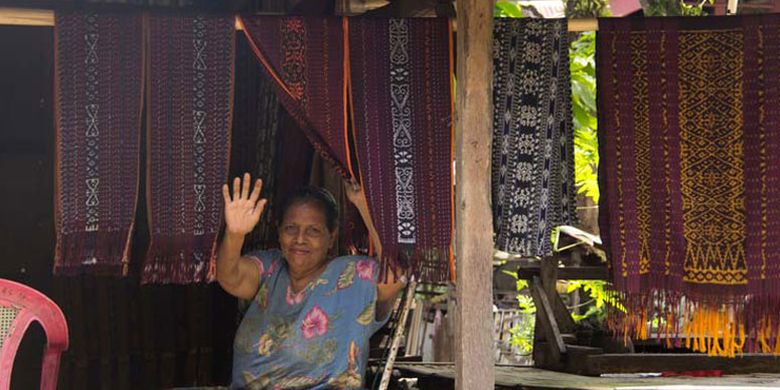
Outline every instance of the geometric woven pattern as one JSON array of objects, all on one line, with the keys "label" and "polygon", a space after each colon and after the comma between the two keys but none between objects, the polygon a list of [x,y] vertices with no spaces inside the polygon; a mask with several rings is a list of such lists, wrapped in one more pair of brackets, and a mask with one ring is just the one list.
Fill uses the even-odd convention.
[{"label": "geometric woven pattern", "polygon": [[56,138],[56,176],[55,206],[57,242],[54,269],[56,273],[75,274],[84,272],[119,275],[126,271],[130,256],[130,237],[132,233],[138,196],[141,112],[143,93],[143,50],[142,17],[140,13],[100,13],[77,11],[57,11],[56,16],[55,84]]},{"label": "geometric woven pattern", "polygon": [[452,124],[450,27],[447,19],[427,18],[380,19],[376,18],[354,18],[349,20],[350,73],[354,123],[353,128],[361,178],[370,211],[380,238],[385,265],[404,268],[425,281],[442,281],[447,279],[453,222],[452,213]]},{"label": "geometric woven pattern", "polygon": [[744,243],[746,236],[742,129],[743,125],[742,106],[743,65],[742,56],[733,54],[743,52],[743,34],[739,31],[707,31],[686,33],[680,37],[680,45],[689,49],[679,55],[680,80],[679,84],[680,108],[680,166],[684,232],[689,244],[686,249],[683,280],[687,282],[721,284],[747,284],[747,271]]},{"label": "geometric woven pattern", "polygon": [[601,159],[599,179],[601,188],[600,221],[601,233],[608,250],[614,288],[623,295],[628,313],[616,313],[610,325],[619,332],[645,338],[651,321],[661,325],[661,333],[702,336],[688,339],[689,347],[712,354],[731,355],[741,351],[780,351],[780,242],[780,155],[774,152],[780,145],[780,101],[778,73],[780,69],[780,18],[776,14],[725,19],[692,19],[605,20],[600,26],[597,42],[599,139]]},{"label": "geometric woven pattern", "polygon": [[574,224],[576,220],[573,159],[573,141],[567,31],[565,19],[515,19],[501,18],[495,20],[494,31],[493,140],[492,163],[493,189],[493,217],[496,234],[496,248],[528,257],[552,255],[551,232],[556,226]]},{"label": "geometric woven pattern", "polygon": [[151,241],[143,268],[142,282],[161,283],[188,283],[206,281],[213,276],[217,237],[222,223],[223,204],[220,191],[222,184],[226,182],[229,166],[230,133],[233,107],[234,37],[234,18],[225,16],[178,16],[163,14],[153,14],[148,16],[149,38],[149,56],[147,113],[148,117],[147,198]]}]

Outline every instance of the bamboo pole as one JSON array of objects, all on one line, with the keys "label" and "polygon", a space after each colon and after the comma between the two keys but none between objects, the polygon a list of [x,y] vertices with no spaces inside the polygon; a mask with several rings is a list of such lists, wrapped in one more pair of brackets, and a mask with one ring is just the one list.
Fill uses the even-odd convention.
[{"label": "bamboo pole", "polygon": [[[54,12],[51,10],[35,9],[13,8],[0,7],[0,25],[38,26],[54,26]],[[598,30],[598,24],[597,19],[591,18],[586,19],[571,19],[568,21],[569,31],[573,32],[594,31]],[[240,31],[240,25],[236,22],[236,29]]]},{"label": "bamboo pole", "polygon": [[492,115],[485,115],[492,112],[492,85],[493,77],[492,54],[493,2],[482,0],[457,0],[457,21],[459,28],[457,39],[455,129],[456,188],[455,199],[455,233],[457,265],[455,354],[455,387],[459,390],[481,390],[494,388],[494,342],[492,314],[492,255],[493,249],[491,211],[489,204],[491,170]]}]

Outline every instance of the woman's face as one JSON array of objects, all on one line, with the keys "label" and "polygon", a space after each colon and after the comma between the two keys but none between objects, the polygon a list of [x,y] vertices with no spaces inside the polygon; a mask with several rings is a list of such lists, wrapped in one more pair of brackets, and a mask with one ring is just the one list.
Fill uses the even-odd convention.
[{"label": "woman's face", "polygon": [[325,213],[317,204],[309,202],[295,203],[286,210],[279,232],[279,239],[282,252],[293,275],[308,275],[326,264],[328,260],[328,252],[335,242],[335,233],[328,230]]}]

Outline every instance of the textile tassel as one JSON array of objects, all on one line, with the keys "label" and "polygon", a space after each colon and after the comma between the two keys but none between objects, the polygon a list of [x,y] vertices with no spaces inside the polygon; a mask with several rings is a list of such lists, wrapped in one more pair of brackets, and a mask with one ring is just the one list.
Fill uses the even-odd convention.
[{"label": "textile tassel", "polygon": [[[689,301],[685,303],[675,303],[661,304],[656,311],[645,309],[636,303],[629,305],[637,308],[632,312],[620,314],[611,312],[612,320],[607,321],[607,325],[615,334],[622,335],[624,342],[628,342],[630,338],[647,339],[652,331],[650,324],[659,322],[658,337],[665,335],[669,338],[663,341],[666,348],[683,347],[712,356],[736,357],[746,350],[775,354],[780,354],[780,343],[778,336],[780,329],[774,315],[764,314],[755,318],[755,332],[751,335],[746,332],[745,321],[751,316],[744,305],[696,302]],[[674,315],[671,311],[681,311],[681,315]],[[672,339],[680,339],[677,344],[672,342]],[[754,346],[749,345],[750,339],[754,340]]]}]

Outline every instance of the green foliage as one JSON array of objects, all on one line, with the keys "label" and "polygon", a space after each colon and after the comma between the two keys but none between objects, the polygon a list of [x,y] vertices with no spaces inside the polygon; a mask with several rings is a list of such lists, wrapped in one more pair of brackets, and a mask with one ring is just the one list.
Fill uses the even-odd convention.
[{"label": "green foliage", "polygon": [[[607,306],[611,306],[618,310],[625,312],[625,308],[615,295],[610,293],[606,281],[592,280],[577,280],[573,281],[566,281],[566,293],[570,294],[578,290],[583,291],[587,296],[584,306],[588,309],[582,314],[570,313],[576,323],[591,317],[601,322],[605,319]],[[528,354],[532,353],[534,326],[533,315],[536,311],[535,305],[527,290],[528,284],[526,280],[517,280],[518,293],[517,297],[519,304],[520,311],[528,316],[526,321],[522,321],[510,329],[510,344],[518,348],[521,354]],[[508,274],[517,277],[516,273],[503,271]]]},{"label": "green foliage", "polygon": [[612,306],[618,310],[625,312],[625,308],[615,295],[610,293],[606,287],[607,285],[605,281],[597,280],[576,280],[567,282],[567,293],[572,293],[580,289],[587,293],[592,303],[587,305],[588,307],[587,311],[583,314],[572,313],[572,317],[576,323],[584,319],[593,316],[602,321],[606,313],[606,305]]},{"label": "green foliage", "polygon": [[518,348],[521,355],[528,355],[532,353],[533,349],[533,345],[534,321],[524,321],[517,324],[510,329],[510,344]]},{"label": "green foliage", "polygon": [[609,8],[609,0],[565,0],[566,10],[566,16],[569,18],[586,18],[612,16]]},{"label": "green foliage", "polygon": [[681,0],[649,0],[644,8],[644,12],[645,16],[705,16],[706,14],[703,9],[704,4],[713,4],[715,0],[702,0],[699,4],[690,5]]},{"label": "green foliage", "polygon": [[570,50],[570,65],[572,92],[572,105],[574,132],[575,154],[575,182],[578,192],[590,197],[596,205],[599,200],[599,193],[597,171],[599,160],[597,131],[596,102],[595,47],[595,32],[588,32],[580,35],[578,39],[572,42]]},{"label": "green foliage", "polygon": [[521,7],[518,5],[517,1],[496,1],[494,11],[494,16],[499,17],[522,18],[523,16]]}]

